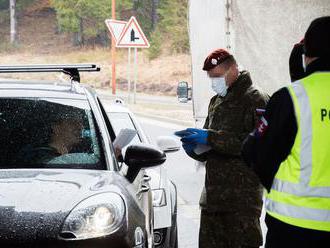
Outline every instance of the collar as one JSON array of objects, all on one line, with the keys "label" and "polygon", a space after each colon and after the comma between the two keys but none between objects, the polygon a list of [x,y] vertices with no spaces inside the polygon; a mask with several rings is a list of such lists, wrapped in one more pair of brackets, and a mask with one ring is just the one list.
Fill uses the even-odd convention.
[{"label": "collar", "polygon": [[246,71],[241,71],[238,77],[232,85],[232,86],[228,88],[228,92],[227,94],[224,98],[236,97],[241,95],[245,93],[248,88],[252,86],[252,80],[250,76],[250,73]]},{"label": "collar", "polygon": [[305,77],[306,77],[316,72],[322,72],[326,71],[330,72],[330,59],[328,58],[319,58],[309,64],[306,69]]}]

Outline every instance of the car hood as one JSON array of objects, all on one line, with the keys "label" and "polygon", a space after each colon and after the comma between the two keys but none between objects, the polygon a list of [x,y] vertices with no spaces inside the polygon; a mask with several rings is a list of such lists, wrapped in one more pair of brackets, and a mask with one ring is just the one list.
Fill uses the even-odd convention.
[{"label": "car hood", "polygon": [[115,172],[79,170],[0,170],[0,231],[0,240],[16,240],[39,239],[43,237],[52,238],[56,238],[66,217],[69,213],[78,203],[92,195],[104,192],[111,191],[120,192],[117,180],[121,180]]}]

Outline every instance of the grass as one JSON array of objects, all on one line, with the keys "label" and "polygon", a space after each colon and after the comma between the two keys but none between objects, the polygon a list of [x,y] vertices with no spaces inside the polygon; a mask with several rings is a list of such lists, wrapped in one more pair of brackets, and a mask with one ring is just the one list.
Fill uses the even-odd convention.
[{"label": "grass", "polygon": [[[79,49],[72,49],[68,52],[62,52],[46,54],[30,52],[22,47],[14,48],[3,47],[6,52],[2,52],[0,47],[1,64],[53,64],[94,63],[102,67],[100,73],[82,73],[81,78],[83,82],[87,82],[96,87],[100,87],[103,85],[108,85],[111,80],[111,50],[106,48],[93,48],[83,47]],[[148,59],[146,51],[139,51],[138,56],[138,83],[141,89],[153,94],[166,94],[173,95],[173,92],[165,92],[166,86],[175,86],[177,82],[183,80],[191,82],[190,75],[190,56],[184,54],[163,56],[151,61]],[[117,49],[117,76],[117,81],[126,81],[128,77],[127,68],[127,49]],[[15,78],[28,79],[50,79],[48,74],[25,74],[15,75]],[[133,56],[132,61],[131,79],[133,79]]]}]

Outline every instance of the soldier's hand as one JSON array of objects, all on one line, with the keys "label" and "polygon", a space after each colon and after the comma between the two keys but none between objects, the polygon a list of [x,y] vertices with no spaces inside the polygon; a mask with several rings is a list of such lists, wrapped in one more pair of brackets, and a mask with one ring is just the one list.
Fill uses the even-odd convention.
[{"label": "soldier's hand", "polygon": [[190,128],[188,128],[187,131],[193,133],[189,135],[182,138],[181,141],[184,143],[198,144],[202,144],[207,145],[208,143],[207,138],[208,140],[208,131],[204,129]]},{"label": "soldier's hand", "polygon": [[189,135],[193,134],[193,132],[186,131],[188,130],[186,129],[183,130],[177,131],[174,133],[175,135],[182,138]]},{"label": "soldier's hand", "polygon": [[195,144],[187,143],[183,143],[182,146],[185,151],[186,152],[188,156],[192,156],[194,153],[194,149],[195,149],[197,145]]}]

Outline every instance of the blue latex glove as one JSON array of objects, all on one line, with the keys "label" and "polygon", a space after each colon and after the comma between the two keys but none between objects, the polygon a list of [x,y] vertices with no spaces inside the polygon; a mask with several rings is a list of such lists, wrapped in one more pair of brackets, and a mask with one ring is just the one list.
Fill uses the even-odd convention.
[{"label": "blue latex glove", "polygon": [[177,136],[182,138],[190,135],[194,133],[195,132],[190,132],[186,130],[188,129],[183,129],[185,130],[176,131],[174,134]]},{"label": "blue latex glove", "polygon": [[193,152],[196,147],[196,144],[187,143],[183,143],[182,146],[185,151],[189,157],[190,156],[195,153]]},{"label": "blue latex glove", "polygon": [[180,140],[184,143],[201,144],[207,145],[208,143],[207,138],[208,140],[208,131],[203,129],[189,128],[188,127],[187,132],[189,132],[193,133],[187,136],[185,136]]}]

